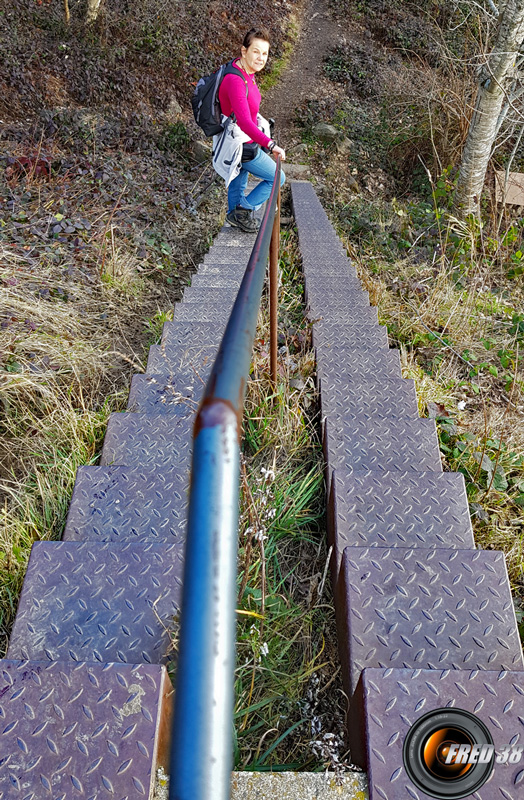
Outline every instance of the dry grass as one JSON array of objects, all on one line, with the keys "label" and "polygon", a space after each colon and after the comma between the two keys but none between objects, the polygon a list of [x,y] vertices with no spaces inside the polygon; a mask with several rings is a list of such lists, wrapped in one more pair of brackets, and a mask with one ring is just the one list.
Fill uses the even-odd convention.
[{"label": "dry grass", "polygon": [[317,400],[312,377],[314,362],[307,323],[303,317],[301,282],[293,238],[284,235],[281,264],[283,279],[280,291],[280,323],[281,339],[278,388],[274,393],[269,380],[268,333],[267,309],[262,315],[256,338],[253,369],[246,400],[242,514],[240,524],[238,658],[236,677],[236,723],[235,764],[239,769],[310,769],[320,764],[343,769],[344,744],[342,734],[345,704],[338,673],[334,616],[327,575],[327,558],[323,513],[324,502],[323,467],[316,412]]},{"label": "dry grass", "polygon": [[[1,396],[0,493],[2,504],[2,523],[0,529],[0,635],[4,649],[14,616],[31,546],[34,540],[60,538],[78,466],[94,462],[99,452],[109,413],[124,406],[130,366],[115,368],[115,361],[124,359],[140,369],[140,360],[122,336],[126,315],[137,301],[130,299],[129,288],[132,282],[126,261],[118,261],[127,280],[125,292],[117,286],[102,283],[87,287],[77,282],[65,282],[56,268],[42,259],[36,272],[24,254],[4,245],[0,249],[0,279],[4,286],[0,308]],[[128,353],[114,353],[116,342]],[[114,271],[117,276],[119,267],[115,261]]]},{"label": "dry grass", "polygon": [[[522,287],[518,280],[508,280],[507,273],[487,262],[486,253],[471,230],[464,229],[458,242],[451,244],[451,237],[457,234],[456,221],[450,219],[449,226],[442,222],[440,240],[444,245],[432,263],[410,258],[395,258],[384,252],[383,240],[379,243],[370,238],[363,248],[349,247],[362,280],[378,309],[381,322],[388,325],[391,338],[401,348],[403,376],[415,380],[420,415],[436,417],[443,457],[446,468],[464,473],[478,546],[505,551],[512,585],[519,599],[523,592],[524,546],[524,373],[521,354],[522,342],[514,324],[514,315],[522,312]],[[497,246],[497,265],[504,261],[503,246]],[[467,253],[464,260],[456,259],[461,247]],[[384,209],[379,206],[376,214],[384,219]],[[409,221],[409,208],[404,212]]]}]

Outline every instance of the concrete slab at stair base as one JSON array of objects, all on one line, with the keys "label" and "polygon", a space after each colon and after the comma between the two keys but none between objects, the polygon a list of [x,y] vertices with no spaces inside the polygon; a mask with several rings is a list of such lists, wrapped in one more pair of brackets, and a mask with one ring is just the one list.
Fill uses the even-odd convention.
[{"label": "concrete slab at stair base", "polygon": [[[357,772],[348,772],[338,776],[333,773],[261,772],[246,772],[232,772],[230,800],[302,800],[368,800],[368,787],[365,773]],[[169,779],[163,770],[159,770],[154,800],[168,800],[169,792]]]},{"label": "concrete slab at stair base", "polygon": [[237,772],[232,774],[231,791],[231,800],[297,800],[368,800],[367,780],[365,773],[344,773],[338,777],[333,773],[308,773],[286,772],[279,773],[245,772]]}]

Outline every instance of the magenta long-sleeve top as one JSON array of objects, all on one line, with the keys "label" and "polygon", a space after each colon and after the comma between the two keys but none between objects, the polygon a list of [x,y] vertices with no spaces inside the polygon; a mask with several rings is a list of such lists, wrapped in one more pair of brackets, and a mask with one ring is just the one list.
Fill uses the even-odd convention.
[{"label": "magenta long-sleeve top", "polygon": [[246,99],[246,84],[239,75],[229,74],[224,77],[219,88],[219,100],[222,113],[228,116],[234,113],[237,123],[242,131],[250,137],[250,141],[254,141],[262,146],[267,147],[271,139],[260,130],[256,123],[261,101],[261,95],[255,80],[255,75],[243,72],[237,59],[233,64],[245,77],[248,87],[248,95]]}]

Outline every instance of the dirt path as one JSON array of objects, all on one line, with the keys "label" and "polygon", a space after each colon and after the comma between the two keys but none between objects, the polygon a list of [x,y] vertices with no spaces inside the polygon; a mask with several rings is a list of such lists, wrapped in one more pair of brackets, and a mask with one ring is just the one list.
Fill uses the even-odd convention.
[{"label": "dirt path", "polygon": [[266,114],[275,118],[279,140],[288,148],[296,139],[293,121],[296,106],[301,102],[315,96],[321,90],[325,80],[322,74],[322,65],[324,57],[337,42],[341,33],[341,26],[333,19],[327,0],[306,0],[300,22],[299,40],[291,57],[290,64],[280,80],[264,97],[263,106]]}]

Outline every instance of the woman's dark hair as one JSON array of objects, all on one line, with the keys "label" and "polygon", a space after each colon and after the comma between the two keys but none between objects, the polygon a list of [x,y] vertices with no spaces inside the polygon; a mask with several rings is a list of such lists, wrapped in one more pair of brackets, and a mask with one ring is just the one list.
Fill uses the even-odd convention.
[{"label": "woman's dark hair", "polygon": [[251,28],[245,35],[243,42],[243,47],[248,49],[252,43],[254,39],[259,39],[268,43],[269,44],[270,40],[270,36],[269,32],[266,28],[260,27],[258,28]]}]

